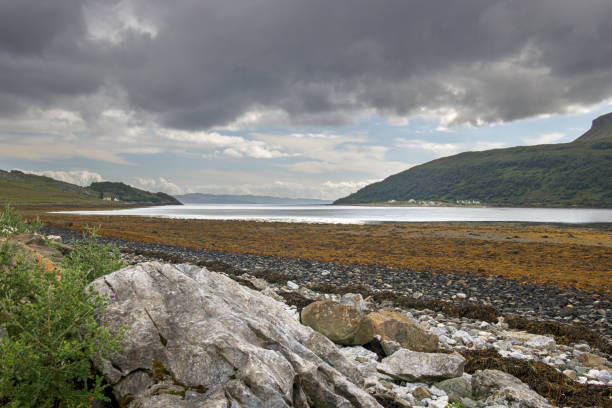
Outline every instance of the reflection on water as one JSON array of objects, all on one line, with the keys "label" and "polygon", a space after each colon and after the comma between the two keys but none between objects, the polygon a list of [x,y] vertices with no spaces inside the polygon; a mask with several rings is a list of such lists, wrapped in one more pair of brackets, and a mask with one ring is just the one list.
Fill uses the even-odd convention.
[{"label": "reflection on water", "polygon": [[236,205],[232,204],[198,205],[166,206],[104,211],[86,211],[64,212],[69,213],[100,215],[126,215],[197,219],[273,221],[290,222],[356,224],[399,222],[461,221],[507,221],[561,223],[589,223],[612,222],[612,209],[570,209],[459,207],[380,207],[358,206],[304,205]]}]

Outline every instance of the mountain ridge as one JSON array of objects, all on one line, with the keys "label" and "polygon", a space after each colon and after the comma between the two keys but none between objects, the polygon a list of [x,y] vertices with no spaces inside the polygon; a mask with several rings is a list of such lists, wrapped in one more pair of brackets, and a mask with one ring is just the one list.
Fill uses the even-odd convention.
[{"label": "mountain ridge", "polygon": [[188,193],[190,194],[177,195],[173,196],[185,204],[327,204],[331,203],[331,200],[327,200],[304,198],[295,198],[254,195],[211,194],[204,193]]}]

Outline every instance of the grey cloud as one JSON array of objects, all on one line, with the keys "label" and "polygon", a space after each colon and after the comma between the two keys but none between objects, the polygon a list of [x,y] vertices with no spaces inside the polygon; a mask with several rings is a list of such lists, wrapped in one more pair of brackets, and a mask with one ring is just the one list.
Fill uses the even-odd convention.
[{"label": "grey cloud", "polygon": [[[468,0],[443,2],[408,0],[369,1],[365,0],[260,0],[206,1],[186,0],[169,5],[166,1],[134,0],[130,2],[134,14],[156,26],[156,36],[128,30],[117,45],[89,37],[82,8],[97,2],[56,1],[50,11],[43,2],[0,1],[0,108],[62,102],[67,97],[92,94],[109,85],[122,90],[132,109],[156,116],[161,125],[185,129],[204,129],[229,123],[252,108],[285,110],[295,125],[336,125],[348,122],[361,112],[374,110],[381,114],[406,115],[443,108],[456,111],[455,123],[475,123],[514,120],[543,113],[566,112],[571,106],[597,103],[612,96],[612,3],[608,0],[577,2],[573,0]],[[30,21],[43,12],[47,17],[39,24]],[[118,2],[100,3],[109,8]]]}]

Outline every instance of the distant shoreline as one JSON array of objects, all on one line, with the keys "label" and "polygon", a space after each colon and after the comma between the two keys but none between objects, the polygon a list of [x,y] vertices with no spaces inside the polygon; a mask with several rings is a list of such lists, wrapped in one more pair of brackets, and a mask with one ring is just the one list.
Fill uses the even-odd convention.
[{"label": "distant shoreline", "polygon": [[575,206],[567,207],[564,206],[528,205],[519,206],[515,205],[493,204],[488,204],[466,205],[450,203],[437,203],[432,205],[417,203],[411,203],[403,201],[393,202],[394,203],[384,202],[360,203],[355,203],[347,204],[343,203],[337,204],[334,203],[328,204],[332,206],[361,206],[384,207],[445,207],[468,208],[523,208],[546,209],[592,209],[611,210],[612,207]]}]

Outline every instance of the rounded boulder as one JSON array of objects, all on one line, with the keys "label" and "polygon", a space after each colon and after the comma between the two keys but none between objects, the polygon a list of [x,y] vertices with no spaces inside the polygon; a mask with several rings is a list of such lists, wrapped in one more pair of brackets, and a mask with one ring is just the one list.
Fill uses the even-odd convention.
[{"label": "rounded boulder", "polygon": [[312,303],[304,308],[301,313],[301,319],[303,324],[324,335],[335,343],[343,345],[362,345],[371,342],[374,336],[372,323],[368,315],[354,307],[330,301],[318,301]]}]

